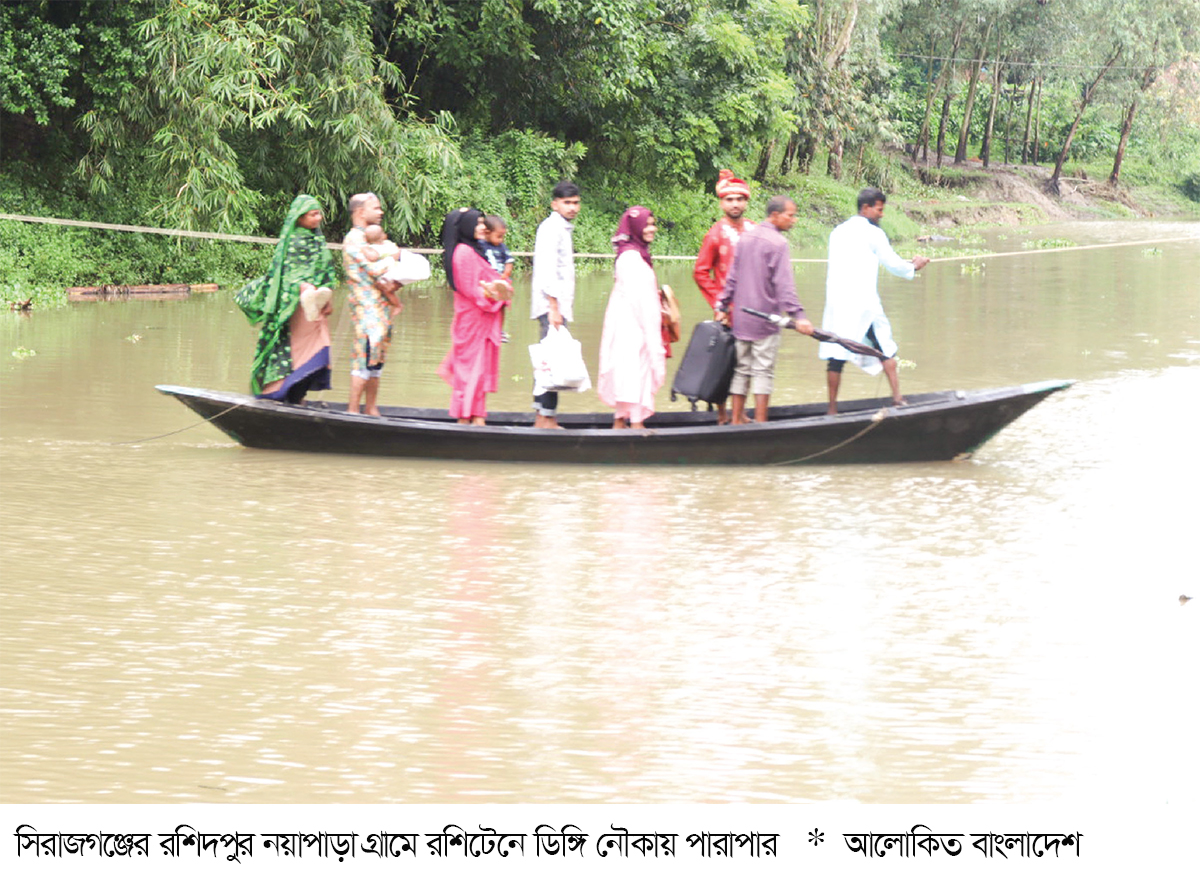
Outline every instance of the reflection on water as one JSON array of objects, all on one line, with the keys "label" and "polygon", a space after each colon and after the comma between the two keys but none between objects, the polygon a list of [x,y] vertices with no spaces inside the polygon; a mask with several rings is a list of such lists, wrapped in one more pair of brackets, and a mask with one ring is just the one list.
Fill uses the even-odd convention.
[{"label": "reflection on water", "polygon": [[[1186,654],[1195,651],[1198,604],[1179,605],[1180,593],[1195,595],[1195,397],[1200,388],[1200,328],[1188,274],[1196,248],[1166,245],[1159,257],[1135,251],[1056,255],[964,279],[955,264],[938,264],[919,282],[888,284],[894,323],[912,368],[910,391],[1072,377],[1082,381],[1010,427],[971,462],[877,467],[637,469],[417,462],[249,452],[204,426],[135,445],[111,445],[187,426],[193,418],[151,386],[166,381],[240,390],[254,334],[221,296],[178,303],[87,306],[3,320],[0,382],[3,568],[0,629],[1,797],[8,801],[526,801],[791,801],[948,802],[1099,798],[1114,801],[1196,800],[1196,766],[1174,756],[1189,722]],[[435,293],[414,297],[386,379],[388,401],[440,405],[448,395],[431,370],[445,348],[448,302]],[[781,402],[821,396],[813,349],[799,337],[786,342]],[[526,407],[521,334],[505,354],[498,408]],[[597,342],[608,274],[586,281],[581,339]],[[874,394],[876,381],[846,375],[861,394]],[[686,295],[687,269],[663,265]],[[37,350],[30,359],[9,358],[18,345]],[[514,314],[509,331],[532,327]]]}]

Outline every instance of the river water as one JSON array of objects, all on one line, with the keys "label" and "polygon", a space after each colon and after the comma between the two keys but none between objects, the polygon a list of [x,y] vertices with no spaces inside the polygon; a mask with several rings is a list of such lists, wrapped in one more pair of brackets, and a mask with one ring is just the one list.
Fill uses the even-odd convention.
[{"label": "river water", "polygon": [[[868,802],[1198,801],[1195,757],[1179,757],[1195,708],[1195,657],[1200,611],[1196,564],[1200,382],[1199,240],[932,265],[914,282],[882,281],[910,392],[1077,378],[964,463],[804,468],[593,468],[387,460],[247,451],[204,424],[161,438],[126,444],[191,425],[196,417],[152,387],[164,382],[243,391],[254,334],[224,293],[177,301],[95,304],[0,318],[0,428],[2,588],[0,603],[0,799],[9,802]],[[449,394],[434,370],[447,345],[451,303],[438,289],[410,292],[383,384],[384,403],[445,405]],[[1198,223],[1085,223],[990,234],[989,248],[1018,251],[1026,239],[1065,238],[1081,244],[1200,236]],[[776,403],[823,399],[823,375],[812,340],[785,334]],[[493,409],[526,409],[531,322],[514,312]],[[594,358],[611,275],[603,269],[581,276],[578,335]],[[687,264],[660,262],[659,273],[681,295],[688,327],[705,316]],[[805,264],[796,272],[802,298],[819,320],[824,268]],[[344,399],[349,329],[338,305],[336,398]],[[882,395],[881,382],[848,369],[843,397]],[[562,398],[567,411],[598,406],[587,393]]]}]

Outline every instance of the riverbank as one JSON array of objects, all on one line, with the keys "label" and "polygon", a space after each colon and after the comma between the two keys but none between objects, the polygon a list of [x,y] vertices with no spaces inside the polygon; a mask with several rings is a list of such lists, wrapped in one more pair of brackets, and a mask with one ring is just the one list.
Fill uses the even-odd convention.
[{"label": "riverbank", "polygon": [[[1192,201],[1177,188],[1154,180],[1148,171],[1133,170],[1122,187],[1114,188],[1107,183],[1107,172],[1091,166],[1073,166],[1061,180],[1058,196],[1045,189],[1053,167],[1028,164],[982,166],[978,160],[940,166],[912,164],[907,157],[893,152],[875,175],[891,180],[883,186],[890,199],[883,225],[894,245],[910,248],[915,243],[938,240],[972,230],[1006,226],[1032,226],[1070,220],[1146,219],[1165,218],[1200,219],[1200,202]],[[796,200],[802,216],[790,239],[801,251],[822,252],[831,229],[852,213],[861,182],[875,180],[869,174],[837,181],[821,175],[781,177],[764,182],[758,192],[791,194]]]},{"label": "riverbank", "polygon": [[[800,209],[800,222],[789,235],[795,250],[804,256],[821,256],[831,228],[854,212],[855,197],[863,182],[881,181],[890,198],[884,228],[901,251],[968,230],[1000,226],[1028,226],[1079,219],[1200,218],[1200,203],[1191,201],[1179,189],[1132,175],[1121,188],[1111,188],[1101,171],[1075,166],[1061,180],[1058,196],[1045,190],[1050,168],[1032,165],[997,165],[985,168],[976,161],[939,167],[911,164],[905,156],[889,155],[881,168],[848,174],[841,182],[819,174],[772,176],[753,184],[752,218],[759,219],[765,196],[781,193],[792,196]],[[165,280],[211,282],[230,288],[262,272],[270,257],[270,246],[179,238],[171,235],[135,234],[0,220],[0,305],[23,310],[66,303],[67,287],[120,287],[158,284]],[[632,176],[619,178],[584,171],[577,177],[587,198],[574,235],[578,253],[607,254],[611,233],[624,207],[637,202],[651,207],[660,219],[660,236],[654,248],[658,256],[691,256],[718,211],[709,183],[673,185]],[[0,211],[99,221],[113,207],[87,201],[82,192],[60,187],[52,192],[30,185],[29,178],[4,177],[0,185]],[[543,211],[537,210],[538,219],[511,216],[509,247],[518,252],[532,250],[527,242]],[[119,221],[153,225],[149,214],[135,214],[126,195]],[[424,246],[435,246],[436,238],[427,233]],[[580,266],[607,263],[599,259]]]},{"label": "riverbank", "polygon": [[910,168],[912,175],[923,184],[939,190],[942,195],[903,201],[904,213],[920,225],[939,229],[969,225],[1024,225],[1067,220],[1096,219],[1128,219],[1195,216],[1200,212],[1200,206],[1175,189],[1145,184],[1113,187],[1103,175],[1084,167],[1071,167],[1071,173],[1060,178],[1059,195],[1054,195],[1045,187],[1052,170],[1038,165],[1001,165],[984,168],[978,161],[969,161],[963,164],[938,167],[917,164]]}]

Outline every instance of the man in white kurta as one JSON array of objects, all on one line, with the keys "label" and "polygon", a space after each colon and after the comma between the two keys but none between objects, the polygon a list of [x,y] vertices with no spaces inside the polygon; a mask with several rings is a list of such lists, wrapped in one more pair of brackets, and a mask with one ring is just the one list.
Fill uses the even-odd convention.
[{"label": "man in white kurta", "polygon": [[821,343],[818,357],[828,361],[829,414],[836,414],[838,390],[845,361],[852,361],[872,376],[883,370],[891,386],[893,404],[906,405],[900,393],[898,378],[897,346],[892,337],[891,327],[878,294],[878,270],[881,265],[892,274],[909,280],[929,262],[928,258],[916,255],[910,262],[897,255],[879,224],[885,208],[886,197],[879,189],[870,188],[860,191],[858,198],[858,214],[836,227],[830,235],[825,306],[822,325],[824,329],[839,336],[874,346],[890,358],[884,360],[852,353],[836,343]]}]

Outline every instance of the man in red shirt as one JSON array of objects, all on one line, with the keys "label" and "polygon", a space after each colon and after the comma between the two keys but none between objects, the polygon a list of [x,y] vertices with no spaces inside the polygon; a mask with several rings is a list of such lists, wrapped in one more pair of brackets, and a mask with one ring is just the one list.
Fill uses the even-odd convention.
[{"label": "man in red shirt", "polygon": [[[735,248],[743,232],[754,225],[744,215],[749,200],[749,188],[743,180],[736,178],[730,170],[722,168],[718,177],[716,192],[723,215],[706,233],[694,265],[693,277],[716,316],[718,300],[733,262]],[[718,423],[727,424],[727,409],[723,403],[718,409]]]}]

